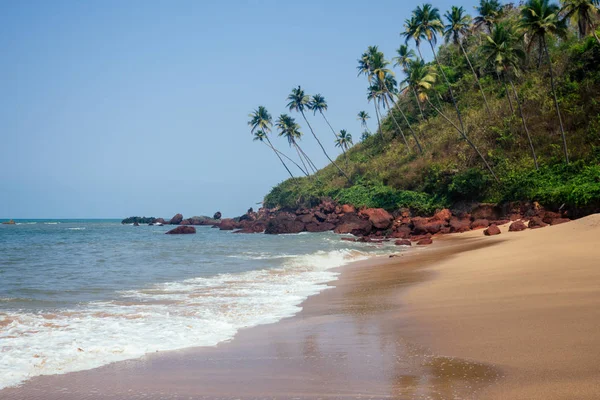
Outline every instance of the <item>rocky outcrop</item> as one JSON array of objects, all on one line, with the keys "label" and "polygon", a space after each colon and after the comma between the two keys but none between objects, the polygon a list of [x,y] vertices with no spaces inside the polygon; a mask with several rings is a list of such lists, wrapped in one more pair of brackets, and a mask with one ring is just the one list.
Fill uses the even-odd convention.
[{"label": "rocky outcrop", "polygon": [[484,230],[484,235],[488,236],[492,236],[501,234],[501,230],[499,228],[496,224],[493,224],[488,227],[488,228]]},{"label": "rocky outcrop", "polygon": [[345,204],[341,206],[340,213],[343,214],[350,213],[354,213],[356,212],[356,208],[354,206],[346,204]]},{"label": "rocky outcrop", "polygon": [[298,221],[295,215],[286,213],[283,213],[278,215],[274,218],[268,221],[265,231],[266,234],[284,234],[299,233],[304,231],[305,225],[302,221]]},{"label": "rocky outcrop", "polygon": [[528,226],[530,229],[534,229],[541,228],[548,226],[548,224],[544,222],[543,221],[540,217],[536,216],[535,216],[531,218],[528,224]]},{"label": "rocky outcrop", "polygon": [[395,241],[395,245],[400,246],[411,246],[412,244],[410,240],[406,239],[401,239],[403,240],[399,240]]},{"label": "rocky outcrop", "polygon": [[174,216],[173,216],[169,222],[170,225],[178,225],[182,222],[183,218],[183,215],[178,213]]},{"label": "rocky outcrop", "polygon": [[181,225],[165,233],[168,234],[194,234],[196,233],[196,229],[192,226]]},{"label": "rocky outcrop", "polygon": [[362,218],[358,214],[354,213],[349,213],[343,215],[340,219],[338,224],[334,231],[335,233],[342,234],[346,234],[350,233],[356,236],[361,236],[368,235],[371,233],[373,226],[370,220]]},{"label": "rocky outcrop", "polygon": [[219,211],[218,211],[214,214],[213,219],[216,220],[220,220],[222,216],[222,213]]},{"label": "rocky outcrop", "polygon": [[305,225],[305,230],[308,232],[326,232],[335,229],[335,225],[327,222],[312,222]]},{"label": "rocky outcrop", "polygon": [[220,223],[218,225],[220,230],[231,230],[238,229],[239,227],[238,223],[232,219],[228,218],[226,219],[222,219]]},{"label": "rocky outcrop", "polygon": [[527,227],[523,221],[519,220],[514,222],[509,226],[509,232],[518,232],[527,229]]},{"label": "rocky outcrop", "polygon": [[360,216],[365,217],[370,221],[374,228],[383,230],[387,229],[392,225],[393,217],[390,213],[381,208],[367,208],[365,209],[361,209],[359,213]]}]

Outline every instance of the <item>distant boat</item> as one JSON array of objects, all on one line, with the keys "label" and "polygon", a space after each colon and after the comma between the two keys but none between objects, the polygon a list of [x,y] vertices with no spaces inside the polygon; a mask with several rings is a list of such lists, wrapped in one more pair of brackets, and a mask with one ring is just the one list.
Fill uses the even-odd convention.
[{"label": "distant boat", "polygon": [[11,219],[12,220],[2,222],[2,224],[7,225],[15,225],[15,221]]}]

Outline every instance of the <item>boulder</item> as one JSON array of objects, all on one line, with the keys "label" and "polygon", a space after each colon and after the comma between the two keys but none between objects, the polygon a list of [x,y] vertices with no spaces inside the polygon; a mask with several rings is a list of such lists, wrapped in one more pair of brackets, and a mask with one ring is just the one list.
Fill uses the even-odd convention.
[{"label": "boulder", "polygon": [[318,223],[320,222],[312,222],[307,224],[306,224],[305,228],[307,232],[324,232],[333,230],[336,226],[330,223],[324,222]]},{"label": "boulder", "polygon": [[417,242],[423,239],[429,239],[431,238],[431,234],[425,234],[423,235],[414,235],[410,237],[410,240],[414,241],[418,241]]},{"label": "boulder", "polygon": [[345,204],[341,206],[341,213],[345,214],[348,213],[355,213],[356,211],[355,207],[351,205],[347,204]]},{"label": "boulder", "polygon": [[402,225],[398,227],[397,227],[395,231],[390,235],[393,238],[402,239],[408,239],[412,231],[410,227],[407,225]]},{"label": "boulder", "polygon": [[397,240],[395,243],[395,245],[400,246],[411,246],[412,244],[410,240],[406,239],[401,239],[403,240]]},{"label": "boulder", "polygon": [[479,229],[486,228],[490,226],[490,224],[489,220],[485,219],[475,219],[471,224],[471,229]]},{"label": "boulder", "polygon": [[431,220],[417,217],[412,219],[413,225],[414,223],[413,233],[418,235],[427,233],[434,234],[438,233],[444,225],[443,221],[437,220]]},{"label": "boulder", "polygon": [[426,238],[419,240],[417,243],[417,245],[431,245],[433,242],[431,238]]},{"label": "boulder", "polygon": [[300,221],[306,224],[313,222],[317,221],[316,220],[312,214],[305,214],[297,217],[296,220]]},{"label": "boulder", "polygon": [[134,222],[133,225],[134,226],[140,226],[138,222]]},{"label": "boulder", "polygon": [[330,214],[335,212],[336,205],[333,201],[329,199],[326,199],[321,202],[320,208],[322,212],[326,214]]},{"label": "boulder", "polygon": [[471,211],[471,215],[474,220],[478,220],[478,219],[482,220],[486,219],[487,220],[496,220],[501,219],[502,213],[502,209],[495,204],[485,203],[481,203],[473,208]]},{"label": "boulder", "polygon": [[179,225],[191,225],[191,222],[187,219],[185,219],[181,221]]},{"label": "boulder", "polygon": [[531,218],[528,224],[528,226],[530,229],[534,229],[541,228],[548,226],[548,224],[544,223],[540,217],[535,216]]},{"label": "boulder", "polygon": [[251,230],[255,233],[257,233],[264,232],[266,228],[268,222],[260,220],[258,221],[256,221],[251,224],[250,229]]},{"label": "boulder", "polygon": [[327,220],[327,215],[326,215],[323,213],[318,211],[314,213],[314,217],[320,222],[323,222]]},{"label": "boulder", "polygon": [[183,218],[182,214],[177,213],[169,222],[169,224],[174,225],[178,225],[182,222]]},{"label": "boulder", "polygon": [[519,220],[514,222],[509,226],[509,232],[516,232],[525,230],[527,227],[523,221]]},{"label": "boulder", "polygon": [[435,214],[431,219],[432,221],[436,221],[449,222],[452,217],[452,212],[448,209],[443,209]]},{"label": "boulder", "polygon": [[210,218],[206,216],[195,216],[187,219],[191,225],[206,226],[211,225],[215,225],[219,224],[219,219]]},{"label": "boulder", "polygon": [[187,226],[183,225],[185,226],[179,226],[165,233],[168,234],[194,234],[196,233],[196,229],[192,226]]},{"label": "boulder", "polygon": [[370,220],[365,219],[360,217],[355,213],[349,213],[344,215],[340,218],[339,223],[335,229],[335,233],[341,234],[345,234],[350,233],[354,235],[368,235],[371,231],[373,226]]},{"label": "boulder", "polygon": [[226,219],[222,219],[220,223],[219,224],[219,229],[222,230],[233,230],[237,228],[238,226],[238,224],[232,219],[228,218]]},{"label": "boulder", "polygon": [[471,224],[469,219],[464,219],[456,217],[452,217],[449,222],[450,228],[450,232],[455,233],[460,233],[469,231],[471,228]]},{"label": "boulder", "polygon": [[554,219],[561,219],[562,217],[563,216],[559,213],[554,212],[546,211],[543,216],[542,221],[547,224],[551,224]]},{"label": "boulder", "polygon": [[280,214],[274,218],[269,221],[266,226],[265,233],[268,234],[283,234],[298,233],[304,231],[305,225],[304,223],[295,219],[295,216],[287,214]]},{"label": "boulder", "polygon": [[389,228],[392,224],[393,216],[382,208],[368,208],[360,211],[360,215],[368,218],[375,228],[380,229],[385,229]]},{"label": "boulder", "polygon": [[497,225],[493,224],[488,227],[488,228],[484,230],[484,235],[488,236],[492,236],[501,234],[501,232]]},{"label": "boulder", "polygon": [[221,219],[222,215],[223,214],[219,211],[218,211],[214,214],[213,219],[217,220]]}]

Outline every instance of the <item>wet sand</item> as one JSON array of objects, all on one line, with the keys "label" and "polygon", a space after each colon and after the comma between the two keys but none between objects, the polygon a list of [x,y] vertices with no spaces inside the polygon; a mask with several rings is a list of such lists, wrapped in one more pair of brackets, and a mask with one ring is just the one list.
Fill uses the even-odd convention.
[{"label": "wet sand", "polygon": [[54,376],[36,377],[20,387],[0,391],[1,399],[382,399],[469,399],[508,398],[512,399],[593,398],[600,390],[600,217],[593,216],[570,224],[488,238],[479,231],[439,238],[433,247],[413,249],[396,258],[379,258],[342,267],[341,279],[331,284],[336,286],[306,300],[301,313],[278,323],[243,330],[230,342],[211,347],[153,354],[141,359],[116,363],[98,369]]}]

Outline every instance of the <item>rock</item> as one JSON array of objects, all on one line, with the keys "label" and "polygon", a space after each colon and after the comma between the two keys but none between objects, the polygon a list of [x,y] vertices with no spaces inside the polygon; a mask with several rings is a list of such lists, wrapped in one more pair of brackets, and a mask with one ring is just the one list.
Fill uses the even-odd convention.
[{"label": "rock", "polygon": [[434,234],[438,233],[444,225],[441,221],[437,220],[430,221],[430,220],[423,218],[416,217],[412,219],[413,225],[414,223],[413,233],[418,235],[427,233]]},{"label": "rock", "polygon": [[567,218],[556,218],[551,220],[550,225],[556,225],[568,222],[572,221],[571,220]]},{"label": "rock", "polygon": [[340,239],[343,241],[354,242],[355,242],[358,240],[355,238],[344,237]]},{"label": "rock", "polygon": [[221,219],[222,215],[223,214],[219,211],[218,211],[214,214],[213,219],[217,220]]},{"label": "rock", "polygon": [[559,213],[547,211],[544,214],[543,218],[542,216],[542,221],[547,224],[551,224],[552,220],[562,218],[562,215]]},{"label": "rock", "polygon": [[530,229],[534,229],[541,228],[548,226],[548,224],[544,223],[540,217],[535,216],[531,218],[528,224],[528,226]]},{"label": "rock", "polygon": [[139,226],[141,225],[137,222],[135,222],[134,221],[133,226]]},{"label": "rock", "polygon": [[475,219],[471,224],[471,229],[479,229],[486,228],[490,226],[490,222],[486,219]]},{"label": "rock", "polygon": [[431,245],[433,242],[431,238],[426,238],[419,240],[417,243],[417,245]]},{"label": "rock", "polygon": [[219,225],[219,229],[222,230],[233,230],[237,228],[238,226],[236,222],[232,219],[228,218],[226,219],[222,219]]},{"label": "rock", "polygon": [[463,219],[456,217],[452,217],[449,222],[450,228],[450,232],[455,233],[460,233],[469,231],[471,228],[470,220],[468,219]]},{"label": "rock", "polygon": [[177,213],[169,222],[169,224],[174,225],[178,225],[182,222],[183,218],[182,214]]},{"label": "rock", "polygon": [[179,225],[191,225],[191,222],[187,219],[185,219],[181,221]]},{"label": "rock", "polygon": [[360,215],[368,217],[369,221],[373,224],[374,227],[378,229],[385,229],[389,228],[392,224],[393,216],[382,208],[368,208],[360,211]]},{"label": "rock", "polygon": [[332,200],[328,199],[326,199],[321,202],[321,206],[320,207],[322,212],[326,214],[329,214],[334,213],[336,205],[335,204]]},{"label": "rock", "polygon": [[525,230],[527,227],[524,223],[523,221],[519,220],[514,222],[509,226],[509,232],[516,232]]},{"label": "rock", "polygon": [[179,226],[165,233],[168,234],[194,234],[196,233],[196,229],[192,226],[187,226],[183,225],[185,226]]},{"label": "rock", "polygon": [[304,208],[300,208],[295,211],[296,215],[305,215],[310,213],[310,211],[308,209]]},{"label": "rock", "polygon": [[157,218],[155,221],[155,223],[159,223],[163,225],[168,223],[162,218]]},{"label": "rock", "polygon": [[345,204],[341,206],[341,213],[345,214],[348,213],[355,213],[356,211],[355,207],[351,205],[347,204]]},{"label": "rock", "polygon": [[296,220],[300,221],[306,224],[311,223],[316,221],[316,220],[312,214],[304,214],[306,215],[301,215],[296,218]]},{"label": "rock", "polygon": [[14,225],[16,224],[14,220],[10,219],[12,220],[2,222],[2,224],[7,225]]},{"label": "rock", "polygon": [[259,221],[261,220],[253,222],[250,228],[254,233],[260,233],[265,231],[267,224],[267,222],[265,221]]},{"label": "rock", "polygon": [[297,221],[293,215],[285,214],[279,214],[274,218],[269,221],[266,226],[265,233],[268,234],[283,234],[298,233],[303,231],[305,227],[304,223],[300,221]]},{"label": "rock", "polygon": [[402,225],[397,228],[396,229],[391,235],[392,238],[403,239],[408,239],[410,235],[412,230],[411,229],[408,225]]},{"label": "rock", "polygon": [[474,220],[478,220],[478,219],[482,220],[486,219],[487,220],[496,220],[501,219],[502,213],[502,209],[495,204],[482,203],[474,207],[471,211],[471,215]]},{"label": "rock", "polygon": [[415,241],[419,241],[423,239],[427,239],[431,238],[431,234],[426,234],[422,235],[414,235],[410,237],[410,240]]},{"label": "rock", "polygon": [[411,246],[412,244],[410,240],[406,239],[401,239],[403,240],[397,240],[395,243],[395,245],[400,246]]},{"label": "rock", "polygon": [[488,236],[492,236],[501,234],[501,232],[497,225],[493,224],[488,227],[488,228],[484,230],[484,235]]},{"label": "rock", "polygon": [[325,222],[320,223],[316,222],[312,222],[307,224],[306,224],[305,228],[307,232],[324,232],[333,230],[336,227],[333,224]]},{"label": "rock", "polygon": [[314,217],[320,222],[323,222],[327,220],[327,216],[323,213],[318,211],[314,213]]},{"label": "rock", "polygon": [[210,218],[206,216],[193,216],[195,217],[188,218],[187,221],[189,221],[190,225],[207,226],[218,225],[220,221],[219,220],[219,219]]},{"label": "rock", "polygon": [[335,233],[341,234],[345,234],[350,233],[354,235],[368,235],[371,231],[373,226],[370,220],[365,219],[361,218],[355,213],[349,213],[341,216],[338,226],[334,229]]},{"label": "rock", "polygon": [[435,214],[431,220],[434,221],[442,221],[449,222],[452,217],[452,212],[448,209],[443,209]]}]

